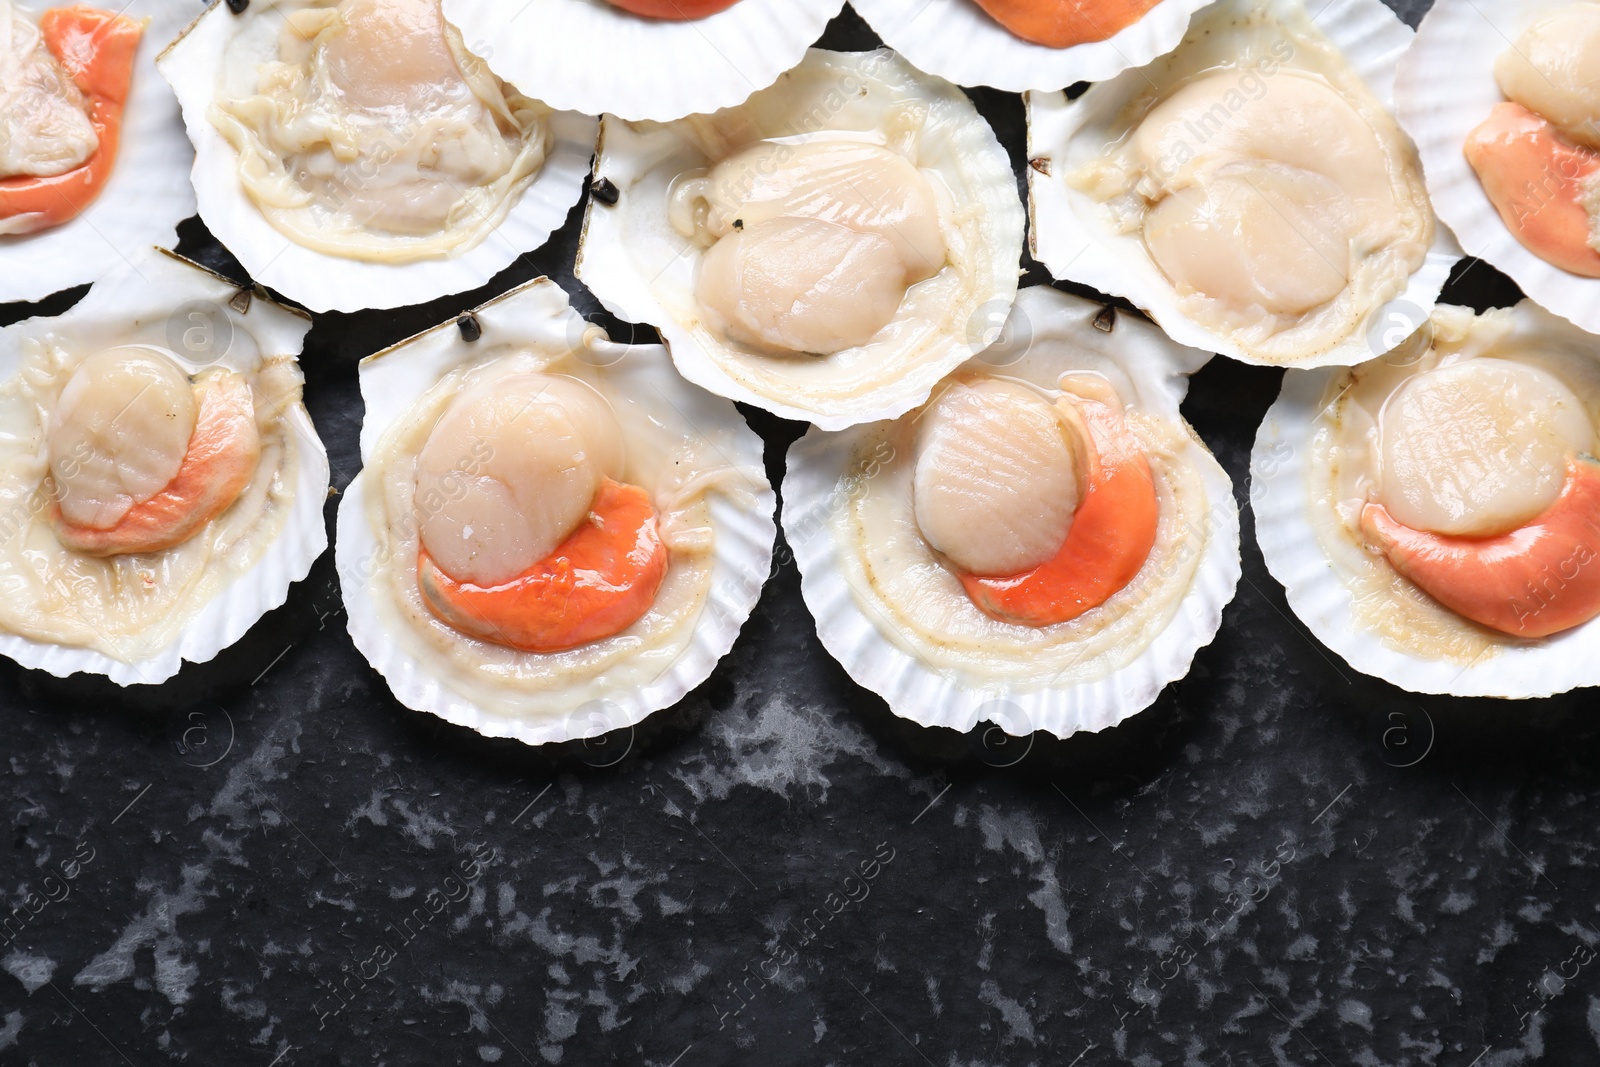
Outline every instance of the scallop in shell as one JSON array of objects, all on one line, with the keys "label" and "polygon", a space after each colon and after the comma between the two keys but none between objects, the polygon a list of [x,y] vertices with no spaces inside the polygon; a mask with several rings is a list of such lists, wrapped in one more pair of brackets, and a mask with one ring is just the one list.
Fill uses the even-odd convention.
[{"label": "scallop in shell", "polygon": [[1224,0],[1197,16],[1183,44],[1167,57],[1095,86],[1070,103],[1062,94],[1032,93],[1028,99],[1033,251],[1055,274],[1127,297],[1148,311],[1176,340],[1250,362],[1295,367],[1364,361],[1390,331],[1379,329],[1389,304],[1409,312],[1413,327],[1421,324],[1458,254],[1448,235],[1435,224],[1414,149],[1388,112],[1395,67],[1412,34],[1380,0],[1332,0],[1310,15],[1301,0]]},{"label": "scallop in shell", "polygon": [[1396,82],[1397,116],[1417,145],[1435,208],[1469,254],[1485,260],[1510,276],[1529,298],[1590,332],[1600,332],[1600,254],[1595,248],[1600,212],[1593,197],[1600,165],[1593,133],[1594,80],[1600,59],[1600,4],[1570,0],[1529,0],[1516,4],[1485,5],[1463,0],[1439,0],[1422,20],[1414,43],[1403,59]]},{"label": "scallop in shell", "polygon": [[1526,300],[1516,307],[1483,313],[1442,305],[1407,347],[1354,368],[1290,372],[1258,435],[1252,458],[1252,501],[1268,570],[1287,588],[1289,604],[1316,637],[1359,670],[1413,691],[1467,696],[1536,697],[1600,682],[1600,467],[1593,458],[1600,421],[1600,341]]},{"label": "scallop in shell", "polygon": [[0,652],[25,665],[63,676],[76,672],[102,673],[118,684],[157,683],[177,673],[183,661],[206,661],[243,636],[261,615],[280,605],[327,545],[322,513],[329,480],[327,457],[300,400],[302,377],[296,360],[309,320],[168,253],[148,251],[98,282],[78,304],[58,318],[33,318],[0,330],[0,582]]},{"label": "scallop in shell", "polygon": [[524,252],[544,244],[580,197],[593,145],[594,120],[553,110],[494,77],[440,14],[438,0],[257,0],[237,13],[216,2],[160,58],[159,67],[177,93],[196,152],[193,181],[202,218],[256,280],[317,311],[396,307],[478,287]]},{"label": "scallop in shell", "polygon": [[487,734],[539,744],[604,734],[672,704],[709,675],[751,612],[770,569],[775,499],[762,471],[761,444],[730,404],[681,381],[661,346],[616,345],[577,316],[556,284],[538,278],[451,322],[363,360],[360,372],[366,414],[361,437],[364,466],[340,503],[336,557],[352,638],[402,703]]},{"label": "scallop in shell", "polygon": [[[754,91],[764,89],[803,58],[806,50],[843,6],[842,0],[734,0],[730,3],[708,3],[704,0],[545,0],[538,4],[509,4],[499,0],[444,0],[445,15],[463,30],[475,51],[504,77],[553,106],[592,115],[609,114],[628,120],[668,121],[740,104]],[[656,17],[633,13],[640,9],[654,9]]]},{"label": "scallop in shell", "polygon": [[[1193,15],[1214,0],[1089,0],[1069,5],[1045,0],[1041,3],[949,0],[854,0],[853,5],[884,42],[920,69],[961,85],[983,85],[1014,92],[1061,89],[1080,82],[1106,80],[1129,68],[1139,67],[1172,50],[1182,39]],[[1047,13],[1042,33],[1011,30],[985,7],[1007,14]]]},{"label": "scallop in shell", "polygon": [[789,450],[783,525],[802,572],[802,592],[824,645],[858,683],[880,694],[899,716],[964,731],[987,719],[1013,734],[1104,729],[1150,705],[1166,684],[1185,675],[1196,652],[1213,638],[1239,578],[1239,526],[1229,478],[1178,413],[1189,375],[1210,357],[1175,344],[1148,324],[1123,315],[1109,334],[1096,327],[1105,309],[1050,288],[1022,290],[1000,341],[953,373],[922,408],[896,419],[829,432],[814,428]]},{"label": "scallop in shell", "polygon": [[958,88],[917,72],[891,52],[845,53],[812,50],[799,66],[737,108],[666,124],[604,120],[595,175],[617,195],[591,199],[576,271],[613,314],[658,326],[681,373],[712,392],[832,429],[899,414],[922,401],[937,380],[991,340],[1016,293],[1024,218],[1009,163],[994,134]]},{"label": "scallop in shell", "polygon": [[58,290],[93,281],[154,243],[172,244],[177,224],[194,212],[195,200],[184,176],[192,157],[175,99],[153,67],[154,55],[191,17],[180,5],[162,0],[136,0],[113,8],[5,0],[0,3],[0,117],[0,220],[0,301],[34,301]]}]

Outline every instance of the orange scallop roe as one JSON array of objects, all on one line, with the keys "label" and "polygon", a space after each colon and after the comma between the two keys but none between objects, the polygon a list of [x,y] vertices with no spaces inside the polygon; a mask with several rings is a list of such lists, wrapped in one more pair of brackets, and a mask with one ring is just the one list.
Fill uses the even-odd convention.
[{"label": "orange scallop roe", "polygon": [[99,139],[98,148],[82,166],[55,176],[22,176],[0,179],[0,219],[26,218],[27,225],[12,232],[31,233],[72,220],[90,205],[108,182],[117,155],[123,111],[131,86],[135,58],[144,27],[139,20],[84,6],[47,10],[38,22],[44,44],[89,102],[89,120]]},{"label": "orange scallop roe", "polygon": [[422,548],[418,554],[418,581],[425,603],[438,618],[464,634],[523,651],[547,653],[566,650],[619,633],[641,618],[653,603],[668,568],[668,551],[658,533],[657,513],[644,489],[607,479],[596,494],[587,517],[555,550],[520,575],[490,588],[456,580],[444,572]]},{"label": "orange scallop roe", "polygon": [[1444,606],[1473,621],[1514,637],[1541,638],[1570,629],[1600,615],[1600,462],[1585,456],[1570,456],[1565,486],[1554,504],[1535,520],[1505,534],[1482,538],[1447,536],[1413,529],[1397,522],[1381,504],[1367,503],[1360,521],[1366,537],[1383,553],[1396,570]]},{"label": "orange scallop roe", "polygon": [[1509,229],[1526,248],[1553,265],[1583,277],[1600,277],[1600,254],[1591,245],[1591,219],[1583,200],[1586,186],[1600,174],[1600,153],[1571,143],[1546,119],[1517,103],[1501,103],[1469,137],[1464,150],[1488,196]]},{"label": "orange scallop roe", "polygon": [[1108,39],[1142,18],[1160,0],[976,0],[986,12],[1014,35],[1030,42],[1053,48],[1064,48]]},{"label": "orange scallop roe", "polygon": [[713,15],[730,7],[738,0],[607,0],[611,5],[627,12],[647,18],[680,21],[697,19]]},{"label": "orange scallop roe", "polygon": [[1086,432],[1088,470],[1082,502],[1074,514],[1065,541],[1052,559],[1022,574],[999,578],[959,575],[967,595],[978,608],[999,621],[1037,627],[1070,621],[1103,604],[1132,581],[1143,567],[1156,541],[1159,505],[1149,464],[1138,442],[1128,430],[1121,412],[1103,400],[1078,397],[1071,399]]}]

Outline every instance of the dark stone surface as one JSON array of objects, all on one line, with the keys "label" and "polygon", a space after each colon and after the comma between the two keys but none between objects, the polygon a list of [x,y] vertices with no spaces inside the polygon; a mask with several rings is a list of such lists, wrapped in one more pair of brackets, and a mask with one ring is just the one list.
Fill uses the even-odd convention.
[{"label": "dark stone surface", "polygon": [[[1354,672],[1303,634],[1257,552],[1245,512],[1244,580],[1216,641],[1150,710],[1099,736],[1015,739],[1001,747],[897,719],[847,679],[817,644],[792,563],[778,571],[731,657],[682,705],[602,744],[541,751],[489,740],[399,707],[346,638],[331,556],[237,647],[159,688],[131,690],[0,667],[2,915],[31,892],[55,895],[0,952],[0,1063],[411,1064],[484,1063],[1079,1065],[1491,1065],[1600,1063],[1600,970],[1585,947],[1595,943],[1600,742],[1592,691],[1532,704],[1416,698]],[[307,400],[343,487],[358,468],[356,359],[542,271],[597,308],[570,276],[577,212],[556,239],[477,293],[403,311],[320,316],[306,349]],[[1279,375],[1218,360],[1197,376],[1186,411],[1244,491],[1248,447]],[[1510,303],[1516,292],[1487,266],[1466,267],[1449,295],[1480,305]],[[1020,162],[1022,106],[1006,93],[973,93]],[[775,466],[800,427],[751,412]],[[238,267],[191,221],[183,249],[227,270]],[[872,38],[848,13],[825,40],[863,48]]]}]

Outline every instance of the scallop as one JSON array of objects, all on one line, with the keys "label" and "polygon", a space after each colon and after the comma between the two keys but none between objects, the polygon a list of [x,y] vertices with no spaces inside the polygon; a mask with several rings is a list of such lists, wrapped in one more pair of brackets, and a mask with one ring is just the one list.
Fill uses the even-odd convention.
[{"label": "scallop", "polygon": [[1392,393],[1380,411],[1377,463],[1379,482],[1376,496],[1394,517],[1407,526],[1449,536],[1486,538],[1523,526],[1554,504],[1566,482],[1566,456],[1594,452],[1594,428],[1585,406],[1569,386],[1547,370],[1511,359],[1482,358],[1437,368],[1412,377]]},{"label": "scallop", "polygon": [[773,495],[762,472],[759,441],[729,404],[681,381],[660,346],[615,345],[579,318],[558,286],[540,278],[467,313],[477,329],[461,331],[454,321],[363,361],[360,380],[368,410],[362,432],[364,468],[345,494],[339,513],[338,566],[353,639],[403,703],[486,733],[538,744],[587,737],[632,725],[700,684],[731,646],[771,569]]},{"label": "scallop", "polygon": [[1252,459],[1252,497],[1267,565],[1288,590],[1290,603],[1316,636],[1357,668],[1414,691],[1509,697],[1541,696],[1597,681],[1592,650],[1600,648],[1600,517],[1600,464],[1593,459],[1600,419],[1600,348],[1593,337],[1526,301],[1516,307],[1477,314],[1464,308],[1439,307],[1419,346],[1404,359],[1378,359],[1354,368],[1291,374],[1261,430]]},{"label": "scallop", "polygon": [[1465,140],[1464,154],[1504,224],[1527,250],[1551,265],[1584,278],[1600,277],[1600,205],[1596,191],[1600,186],[1600,128],[1595,127],[1595,89],[1600,86],[1600,15],[1591,3],[1558,7],[1535,19],[1509,51],[1495,62],[1495,78],[1508,100],[1491,107]]},{"label": "scallop", "polygon": [[708,245],[694,290],[709,329],[721,342],[768,353],[829,355],[868,344],[894,317],[909,288],[942,270],[949,256],[940,226],[939,202],[930,183],[911,160],[886,146],[842,140],[820,140],[794,145],[777,141],[758,141],[716,164],[706,177],[677,183],[668,210],[678,234]]},{"label": "scallop", "polygon": [[817,219],[785,217],[756,224],[724,237],[704,255],[695,293],[708,329],[720,342],[772,355],[829,354],[866,345],[891,321],[907,289],[907,273],[890,240]]},{"label": "scallop", "polygon": [[802,591],[825,647],[859,683],[883,696],[893,711],[921,723],[966,730],[987,719],[1011,734],[1100,730],[1146,707],[1213,637],[1238,579],[1238,524],[1227,476],[1178,413],[1186,377],[1209,357],[1174,344],[1152,325],[1122,315],[1108,334],[1104,308],[1053,289],[1022,289],[1003,340],[953,373],[926,405],[901,417],[832,432],[814,429],[791,448],[784,485],[786,535],[802,572]]},{"label": "scallop", "polygon": [[60,58],[47,47],[38,26],[17,10],[11,0],[0,3],[0,77],[0,178],[55,176],[82,166],[100,147],[100,138],[89,116],[89,104],[77,83],[64,71]]},{"label": "scallop", "polygon": [[114,5],[24,0],[0,0],[0,231],[9,252],[0,259],[0,302],[35,301],[61,289],[93,282],[141,248],[174,242],[176,224],[194,213],[194,199],[186,177],[193,159],[170,88],[151,69],[154,55],[192,19],[194,13],[166,0],[130,0]]},{"label": "scallop", "polygon": [[1419,26],[1415,44],[1404,56],[1395,85],[1399,119],[1419,148],[1435,209],[1465,250],[1507,274],[1528,298],[1591,333],[1600,332],[1600,306],[1595,279],[1600,278],[1600,135],[1594,125],[1595,87],[1600,86],[1600,8],[1587,0],[1525,0],[1516,4],[1487,5],[1466,0],[1436,0]]},{"label": "scallop", "polygon": [[186,456],[198,413],[190,381],[175,361],[159,349],[118,346],[86,357],[67,380],[48,423],[47,448],[61,515],[73,523],[108,528],[171,483]]},{"label": "scallop", "polygon": [[1600,5],[1585,1],[1558,7],[1533,21],[1511,47],[1504,51],[1494,65],[1495,78],[1506,97],[1553,122],[1571,140],[1592,148],[1600,148]]},{"label": "scallop", "polygon": [[1080,499],[1079,464],[1069,430],[1051,403],[1037,392],[1021,384],[998,379],[979,379],[972,383],[954,382],[923,412],[916,435],[913,495],[917,524],[928,544],[965,572],[993,577],[1019,573],[1049,561],[1065,540]]},{"label": "scallop", "polygon": [[720,341],[770,354],[831,354],[868,344],[893,319],[909,287],[933,276],[946,264],[947,252],[940,228],[939,203],[931,185],[908,158],[883,146],[849,141],[822,140],[798,145],[760,140],[715,165],[706,177],[678,183],[668,210],[677,233],[707,246],[694,290],[709,329]]},{"label": "scallop", "polygon": [[0,605],[0,652],[26,665],[61,675],[82,671],[104,674],[119,684],[159,682],[177,672],[183,661],[207,661],[236,640],[263,614],[280,604],[327,544],[321,513],[329,476],[325,453],[300,402],[302,379],[296,359],[309,320],[176,257],[151,250],[96,284],[78,304],[58,318],[33,318],[0,331],[0,581],[9,592]]},{"label": "scallop", "polygon": [[615,415],[600,393],[578,380],[530,372],[458,395],[433,427],[418,453],[415,496],[421,516],[421,545],[453,577],[488,587],[510,579],[552,552],[583,521],[605,479],[620,477],[623,469],[622,432]]},{"label": "scallop", "polygon": [[216,4],[163,54],[159,66],[184,104],[186,125],[199,154],[193,177],[203,218],[255,276],[319,311],[397,306],[480,285],[524,249],[541,246],[579,196],[594,131],[593,120],[557,113],[493,75],[443,17],[438,0],[284,0],[232,10]]},{"label": "scallop", "polygon": [[705,389],[785,415],[834,426],[901,413],[926,398],[935,381],[989,341],[1015,293],[1023,216],[1008,162],[992,132],[959,89],[915,71],[890,52],[839,53],[815,50],[781,82],[736,108],[664,125],[606,119],[596,173],[617,189],[616,203],[590,202],[577,273],[614,314],[661,328],[680,371]]},{"label": "scallop", "polygon": [[1035,199],[1033,241],[1037,254],[1057,275],[1127,296],[1148,311],[1177,339],[1254,363],[1300,366],[1358,362],[1371,355],[1371,322],[1393,300],[1430,307],[1454,257],[1448,237],[1436,227],[1415,150],[1389,114],[1383,92],[1409,31],[1377,0],[1336,0],[1311,16],[1299,0],[1225,0],[1199,15],[1180,48],[1145,68],[1097,85],[1073,101],[1041,94],[1029,95],[1031,183]]}]

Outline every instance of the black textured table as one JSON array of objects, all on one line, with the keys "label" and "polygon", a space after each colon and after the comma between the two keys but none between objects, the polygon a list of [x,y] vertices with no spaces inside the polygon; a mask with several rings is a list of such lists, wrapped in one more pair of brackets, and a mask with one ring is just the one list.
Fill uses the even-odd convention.
[{"label": "black textured table", "polygon": [[[681,705],[600,743],[538,750],[485,738],[399,706],[348,640],[330,553],[240,645],[158,687],[130,690],[0,666],[0,799],[10,838],[0,857],[0,1063],[79,1064],[764,1064],[1057,1065],[1567,1065],[1600,1063],[1600,900],[1600,738],[1593,690],[1529,704],[1415,697],[1356,673],[1305,635],[1263,566],[1245,510],[1244,577],[1216,640],[1152,708],[1102,735],[1005,740],[916,727],[852,684],[818,644],[792,562],[778,567],[732,655]],[[319,316],[305,346],[306,398],[342,489],[359,469],[356,360],[539,272],[553,276],[597,322],[616,328],[571,276],[580,210],[554,239],[477,293],[403,311]],[[1246,495],[1248,447],[1281,375],[1217,360],[1197,376],[1185,411]],[[1481,307],[1514,302],[1516,291],[1488,266],[1463,264],[1445,296]],[[1019,97],[977,89],[972,96],[1022,165],[1023,115]],[[766,440],[773,479],[801,426],[746,411]],[[239,269],[191,219],[181,250],[237,277]],[[831,47],[871,47],[871,35],[848,10],[823,39]],[[61,311],[81,290],[5,316]]]}]

